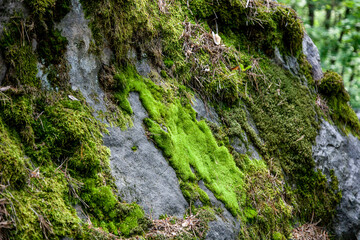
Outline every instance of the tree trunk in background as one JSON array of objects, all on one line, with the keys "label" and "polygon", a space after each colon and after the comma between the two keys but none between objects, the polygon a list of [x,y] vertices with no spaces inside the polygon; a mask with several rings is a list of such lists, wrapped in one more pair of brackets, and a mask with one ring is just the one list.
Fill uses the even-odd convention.
[{"label": "tree trunk in background", "polygon": [[331,16],[333,9],[333,5],[330,7],[332,8],[326,9],[326,16],[324,22],[324,26],[327,31],[330,27],[330,24]]},{"label": "tree trunk in background", "polygon": [[312,0],[307,0],[307,2],[309,13],[308,11],[309,19],[309,23],[312,28],[314,26],[315,10],[315,5]]}]

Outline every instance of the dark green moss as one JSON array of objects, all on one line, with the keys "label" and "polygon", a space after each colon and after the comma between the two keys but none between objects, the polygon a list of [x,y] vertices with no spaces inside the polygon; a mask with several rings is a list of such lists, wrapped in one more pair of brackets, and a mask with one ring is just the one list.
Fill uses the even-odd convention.
[{"label": "dark green moss", "polygon": [[[1,102],[0,107],[1,129],[2,141],[0,154],[4,154],[6,164],[2,170],[2,179],[7,180],[10,185],[9,189],[17,214],[18,219],[22,222],[16,230],[11,232],[11,237],[27,239],[40,239],[44,233],[49,237],[70,236],[81,236],[83,230],[72,204],[82,204],[90,218],[94,227],[101,227],[105,230],[118,235],[127,236],[134,234],[141,234],[148,226],[148,222],[145,218],[142,210],[138,205],[121,203],[114,191],[115,185],[110,173],[109,160],[109,150],[102,145],[102,131],[105,131],[105,126],[97,121],[92,115],[91,109],[79,101],[72,101],[66,96],[70,93],[44,93],[35,90],[30,94],[24,91],[8,90],[6,94],[8,101]],[[50,229],[43,232],[39,225],[39,214],[51,223]],[[75,93],[71,94],[84,101],[82,97]],[[35,170],[38,166],[39,177]],[[2,144],[10,144],[9,147]]]},{"label": "dark green moss", "polygon": [[261,66],[262,70],[266,75],[266,81],[258,81],[258,91],[256,88],[251,90],[253,98],[247,104],[249,110],[259,130],[261,138],[265,141],[266,147],[271,159],[277,163],[289,178],[289,183],[295,184],[296,188],[293,189],[298,207],[296,211],[302,220],[310,219],[312,216],[317,219],[322,219],[323,224],[329,223],[334,215],[334,211],[341,198],[341,194],[338,193],[338,187],[333,185],[329,185],[324,175],[320,172],[314,171],[315,164],[312,155],[312,146],[315,140],[319,126],[316,117],[314,98],[305,86],[301,85],[300,80],[288,73],[284,72],[277,66],[265,60],[261,60]]},{"label": "dark green moss", "polygon": [[349,95],[345,89],[342,77],[338,74],[331,71],[327,71],[324,76],[320,83],[319,87],[319,91],[325,98],[330,109],[330,116],[333,121],[346,133],[350,132],[357,136],[360,136],[360,123],[358,119],[356,114],[349,104],[350,99]]},{"label": "dark green moss", "polygon": [[39,41],[38,49],[38,53],[41,59],[43,59],[47,65],[52,64],[59,64],[65,52],[68,42],[66,38],[62,36],[59,30],[55,29],[50,31],[46,33],[42,33],[41,39]]},{"label": "dark green moss", "polygon": [[36,56],[31,47],[28,41],[24,37],[24,32],[19,30],[21,25],[20,21],[21,17],[17,17],[12,20],[6,27],[4,31],[3,35],[0,40],[0,47],[5,57],[5,61],[9,68],[5,82],[3,84],[18,86],[26,85],[30,87],[40,87],[40,81],[36,78],[37,70],[37,60]]},{"label": "dark green moss", "polygon": [[283,52],[290,55],[296,55],[300,54],[302,47],[303,28],[302,23],[294,10],[278,3],[272,3],[268,4],[262,1],[257,1],[250,3],[251,7],[245,8],[248,1],[233,1],[224,0],[215,2],[197,1],[190,4],[190,8],[193,14],[197,17],[208,20],[209,24],[215,29],[214,19],[216,19],[217,23],[221,28],[220,31],[225,31],[230,28],[233,32],[239,33],[246,37],[254,48],[254,45],[265,53],[271,56],[276,45]]}]

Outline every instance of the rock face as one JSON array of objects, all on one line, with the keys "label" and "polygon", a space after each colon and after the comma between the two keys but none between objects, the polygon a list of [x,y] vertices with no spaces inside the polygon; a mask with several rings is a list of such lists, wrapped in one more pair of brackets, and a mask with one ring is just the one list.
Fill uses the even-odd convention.
[{"label": "rock face", "polygon": [[4,24],[5,24],[9,21],[10,17],[11,16],[16,12],[22,12],[26,17],[27,13],[27,12],[25,8],[24,9],[23,1],[13,0],[1,0],[0,3],[0,36],[2,33],[4,28]]},{"label": "rock face", "polygon": [[193,100],[193,106],[192,104],[193,109],[197,112],[197,120],[199,121],[203,119],[205,119],[209,121],[218,125],[220,125],[219,120],[218,114],[216,113],[215,109],[208,105],[202,100],[198,97],[196,96]]},{"label": "rock face", "polygon": [[328,176],[332,168],[339,181],[339,187],[342,191],[342,199],[340,204],[338,207],[336,220],[333,227],[336,234],[344,239],[359,239],[360,235],[360,160],[360,140],[350,134],[349,136],[343,136],[337,128],[326,121],[323,121],[319,134],[316,139],[316,144],[313,148],[313,156],[316,162],[318,168]]},{"label": "rock face", "polygon": [[[109,135],[104,136],[104,144],[111,149],[111,165],[120,196],[127,202],[136,202],[143,207],[146,213],[157,219],[162,214],[167,214],[182,217],[188,205],[181,192],[175,172],[169,165],[159,149],[157,149],[152,142],[147,139],[142,122],[147,115],[136,93],[131,93],[129,99],[135,115],[133,120],[134,126],[126,131],[122,131],[119,127],[109,128]],[[73,8],[65,17],[57,27],[62,30],[62,35],[66,37],[69,43],[67,48],[66,57],[68,62],[71,67],[70,72],[70,83],[73,89],[81,91],[88,104],[93,107],[95,111],[106,111],[106,106],[104,100],[104,91],[99,87],[98,78],[98,74],[102,63],[108,63],[111,53],[105,50],[101,59],[88,52],[90,43],[92,39],[91,31],[88,26],[88,22],[85,18],[82,8],[78,0],[72,0]]]},{"label": "rock face", "polygon": [[147,139],[142,120],[148,116],[140,101],[137,93],[130,93],[129,101],[135,115],[133,121],[134,126],[123,132],[120,128],[109,128],[110,135],[104,137],[104,142],[111,150],[111,168],[121,197],[128,202],[136,202],[143,207],[145,211],[154,218],[157,218],[163,214],[173,215],[179,217],[183,216],[188,205],[180,190],[178,180],[174,171],[163,156],[161,151],[155,147],[153,143]]},{"label": "rock face", "polygon": [[66,54],[66,59],[71,67],[69,73],[71,87],[72,85],[73,90],[80,90],[86,99],[87,103],[93,107],[95,111],[100,111],[98,110],[106,111],[104,100],[104,93],[100,87],[98,81],[98,73],[101,66],[101,59],[90,53],[88,53],[91,41],[92,41],[92,34],[84,15],[83,10],[78,0],[72,0],[72,9],[64,18],[57,27],[62,31],[62,35],[68,39],[68,44]]},{"label": "rock face", "polygon": [[275,56],[274,60],[277,64],[282,66],[285,69],[289,71],[294,75],[299,75],[299,72],[300,68],[296,58],[293,56],[288,56],[286,55],[283,57],[280,52],[278,48],[279,47],[275,47],[275,51],[274,52]]},{"label": "rock face", "polygon": [[225,207],[223,203],[219,201],[209,189],[204,185],[203,181],[199,181],[199,187],[207,193],[210,199],[211,204],[215,207],[223,209],[222,210],[221,216],[216,215],[216,221],[209,222],[209,229],[207,233],[206,239],[211,240],[225,240],[236,239],[238,234],[240,230],[240,221],[235,218],[232,215]]},{"label": "rock face", "polygon": [[312,68],[312,74],[315,81],[318,81],[324,77],[322,70],[319,52],[316,46],[313,42],[311,38],[305,33],[304,35],[302,44],[303,48],[303,52],[305,55],[308,61],[311,64]]}]

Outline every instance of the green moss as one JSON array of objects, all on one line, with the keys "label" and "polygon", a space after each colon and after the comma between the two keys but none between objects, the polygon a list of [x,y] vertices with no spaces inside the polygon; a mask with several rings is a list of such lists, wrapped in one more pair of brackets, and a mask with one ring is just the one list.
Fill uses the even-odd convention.
[{"label": "green moss", "polygon": [[167,60],[164,60],[164,63],[167,68],[171,68],[174,64],[175,63],[171,60],[169,59],[165,59]]},{"label": "green moss", "polygon": [[19,23],[13,19],[7,26],[4,31],[2,38],[0,40],[0,47],[4,55],[6,64],[9,66],[8,77],[4,83],[7,84],[16,86],[27,85],[33,87],[39,87],[41,82],[36,78],[37,70],[37,59],[35,54],[27,41],[22,37],[22,33],[18,30],[19,28]]},{"label": "green moss", "polygon": [[233,1],[224,0],[215,2],[194,1],[189,5],[192,12],[196,17],[208,20],[215,30],[213,19],[217,19],[218,26],[220,26],[222,31],[229,29],[244,36],[247,40],[267,54],[272,55],[275,46],[278,46],[282,52],[293,55],[300,54],[302,47],[302,39],[304,30],[301,22],[294,10],[281,4],[267,4],[261,1],[257,1],[253,2],[251,7],[245,8],[247,1]]},{"label": "green moss", "polygon": [[330,109],[330,116],[333,121],[346,133],[350,132],[357,136],[360,136],[360,123],[358,119],[356,114],[349,104],[350,97],[346,90],[345,90],[343,81],[341,75],[331,71],[325,73],[324,77],[321,81],[319,87],[319,92],[322,93],[325,98]]},{"label": "green moss", "polygon": [[341,194],[338,191],[338,187],[327,183],[325,176],[320,172],[313,171],[315,165],[312,155],[312,147],[320,124],[316,120],[316,107],[314,102],[314,98],[305,86],[301,85],[300,80],[288,73],[284,72],[277,66],[264,59],[260,64],[262,70],[266,75],[266,81],[258,81],[258,87],[251,90],[253,97],[247,104],[249,110],[253,118],[260,133],[260,137],[265,141],[267,151],[275,170],[280,167],[289,178],[289,182],[296,185],[296,189],[292,189],[295,194],[296,203],[291,203],[300,207],[294,211],[299,215],[301,220],[311,219],[312,216],[317,219],[322,219],[323,224],[329,223],[334,215],[334,211],[341,198]]},{"label": "green moss", "polygon": [[241,168],[246,174],[245,183],[247,202],[244,206],[244,210],[246,218],[241,220],[245,223],[240,232],[240,239],[267,239],[269,234],[273,234],[280,233],[290,238],[292,227],[293,214],[290,202],[286,202],[284,192],[282,191],[283,185],[280,178],[270,173],[267,166],[263,160],[251,160],[245,156],[241,164]]},{"label": "green moss", "polygon": [[274,232],[276,233],[273,233],[272,238],[274,240],[285,240],[286,239],[285,236],[278,232]]},{"label": "green moss", "polygon": [[[83,229],[72,205],[81,204],[89,206],[84,209],[90,217],[94,227],[100,227],[119,235],[140,234],[149,226],[140,207],[135,204],[120,203],[114,192],[114,182],[110,174],[109,159],[109,150],[102,145],[102,132],[106,131],[105,126],[97,121],[92,115],[91,109],[79,101],[72,101],[67,98],[68,93],[43,93],[36,91],[29,94],[23,91],[8,90],[5,95],[9,101],[2,101],[0,105],[1,124],[2,143],[11,145],[0,145],[2,148],[0,154],[4,154],[6,164],[2,170],[2,179],[10,181],[9,198],[13,202],[21,227],[11,232],[11,236],[27,239],[40,239],[45,233],[48,237],[63,236],[83,236]],[[40,228],[39,222],[42,217],[49,223],[50,227],[44,230]],[[29,175],[38,167],[40,176],[34,178]],[[28,131],[24,136],[31,136],[32,142],[23,136],[24,128]],[[81,96],[75,93],[70,93],[79,99],[84,100]]]},{"label": "green moss", "polygon": [[54,28],[55,23],[60,21],[70,10],[71,0],[26,0],[25,3],[30,9],[30,18],[35,24],[34,32],[38,42],[37,50],[40,57],[47,66],[51,64],[59,64],[65,52],[67,43],[67,39],[64,37],[62,37],[60,31]]},{"label": "green moss", "polygon": [[20,187],[24,185],[26,180],[26,171],[25,158],[22,151],[20,143],[17,138],[13,139],[12,140],[11,135],[8,130],[4,125],[2,119],[0,119],[0,158],[3,159],[2,163],[0,166],[0,171],[2,174],[2,181],[10,184],[17,187]]},{"label": "green moss", "polygon": [[[151,133],[151,137],[163,151],[164,155],[168,158],[170,163],[175,170],[180,180],[184,182],[183,191],[188,199],[193,199],[192,193],[196,191],[200,199],[208,203],[208,199],[201,190],[192,190],[198,188],[193,186],[198,180],[203,180],[205,184],[215,195],[219,199],[224,202],[226,207],[235,215],[240,214],[240,207],[238,202],[241,201],[241,191],[243,182],[242,178],[242,174],[236,166],[232,157],[225,147],[219,147],[216,142],[209,128],[204,121],[198,122],[195,117],[195,113],[189,104],[183,106],[179,99],[172,99],[171,103],[165,104],[161,100],[166,93],[161,88],[157,86],[149,80],[144,80],[132,72],[135,71],[128,68],[121,71],[123,78],[127,80],[127,87],[126,91],[119,93],[126,99],[129,92],[134,91],[138,92],[143,105],[148,112],[150,118],[144,121],[148,129]],[[165,132],[159,124],[164,124],[169,132]],[[192,172],[191,167],[195,170],[196,174]]]},{"label": "green moss", "polygon": [[131,151],[135,151],[134,152],[138,150],[138,147],[137,146],[133,146],[131,149],[133,150]]},{"label": "green moss", "polygon": [[316,84],[312,76],[312,67],[310,63],[307,60],[305,55],[301,54],[298,59],[299,64],[300,66],[300,70],[301,74],[305,76],[306,78],[306,79],[310,85],[310,86],[315,87],[315,83]]},{"label": "green moss", "polygon": [[60,31],[56,29],[53,30],[48,32],[47,31],[46,36],[39,40],[38,53],[40,57],[44,60],[47,65],[52,64],[59,64],[62,58],[65,53],[66,47],[68,43],[67,39],[61,35]]}]

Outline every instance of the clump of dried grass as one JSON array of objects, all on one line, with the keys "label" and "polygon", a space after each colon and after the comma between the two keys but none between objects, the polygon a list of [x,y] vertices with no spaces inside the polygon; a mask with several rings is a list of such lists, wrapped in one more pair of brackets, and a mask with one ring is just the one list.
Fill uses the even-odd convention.
[{"label": "clump of dried grass", "polygon": [[184,219],[180,219],[173,217],[167,217],[163,219],[155,220],[152,221],[152,227],[145,237],[150,238],[163,237],[167,239],[172,239],[182,237],[197,238],[197,237],[201,238],[205,236],[205,233],[207,229],[203,221],[199,219],[197,215],[190,215]]},{"label": "clump of dried grass", "polygon": [[298,240],[330,240],[329,236],[327,232],[324,228],[317,226],[317,223],[307,223],[293,230],[292,236],[293,234],[293,239]]}]

